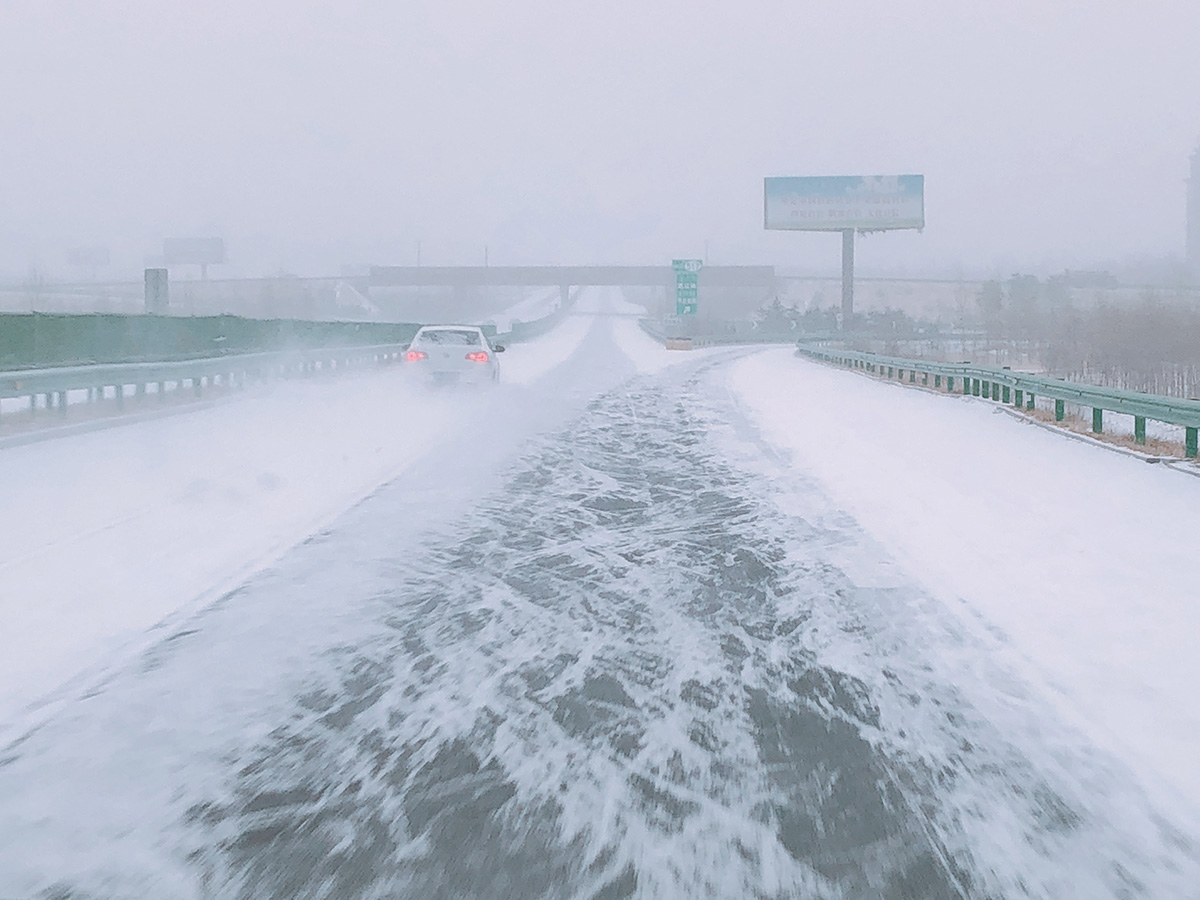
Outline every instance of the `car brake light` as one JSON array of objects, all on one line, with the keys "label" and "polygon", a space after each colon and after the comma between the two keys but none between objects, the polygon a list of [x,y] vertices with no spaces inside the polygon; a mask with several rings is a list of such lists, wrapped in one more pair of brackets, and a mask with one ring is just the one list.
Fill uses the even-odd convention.
[{"label": "car brake light", "polygon": [[486,363],[489,359],[488,353],[483,351],[467,353],[466,358],[467,359],[474,362]]},{"label": "car brake light", "polygon": [[417,350],[409,350],[406,354],[406,360],[409,362],[415,362],[427,358],[427,354],[425,352]]}]

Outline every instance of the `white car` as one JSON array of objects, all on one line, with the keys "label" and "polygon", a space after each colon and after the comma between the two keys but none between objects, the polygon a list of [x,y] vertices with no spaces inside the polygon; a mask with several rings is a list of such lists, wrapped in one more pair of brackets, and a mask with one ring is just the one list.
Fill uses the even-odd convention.
[{"label": "white car", "polygon": [[498,353],[504,352],[504,346],[491,344],[480,327],[465,325],[437,325],[421,327],[414,337],[405,355],[405,365],[415,374],[432,383],[489,383],[499,381]]}]

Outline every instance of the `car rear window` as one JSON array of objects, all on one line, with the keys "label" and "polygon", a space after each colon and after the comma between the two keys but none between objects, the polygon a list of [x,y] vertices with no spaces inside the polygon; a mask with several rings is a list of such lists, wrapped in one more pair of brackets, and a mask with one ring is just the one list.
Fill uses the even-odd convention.
[{"label": "car rear window", "polygon": [[481,343],[479,331],[452,329],[435,329],[421,332],[417,340],[423,343],[439,345],[468,346],[477,346]]}]

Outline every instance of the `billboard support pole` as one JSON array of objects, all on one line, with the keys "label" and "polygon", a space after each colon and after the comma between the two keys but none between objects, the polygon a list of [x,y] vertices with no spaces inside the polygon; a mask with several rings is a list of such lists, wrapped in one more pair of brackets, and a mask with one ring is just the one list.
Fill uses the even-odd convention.
[{"label": "billboard support pole", "polygon": [[854,229],[842,229],[842,328],[846,330],[850,329],[853,315],[854,271],[854,241],[855,233]]}]

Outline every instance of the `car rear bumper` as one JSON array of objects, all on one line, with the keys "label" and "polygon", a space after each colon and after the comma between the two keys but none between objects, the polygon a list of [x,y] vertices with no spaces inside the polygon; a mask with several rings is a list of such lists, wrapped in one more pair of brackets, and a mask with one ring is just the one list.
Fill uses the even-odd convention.
[{"label": "car rear bumper", "polygon": [[489,365],[479,365],[470,369],[464,368],[457,368],[451,369],[432,367],[422,367],[418,364],[413,364],[412,369],[414,374],[431,384],[445,385],[456,384],[486,384],[497,380],[498,373],[496,367]]}]

